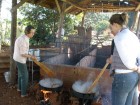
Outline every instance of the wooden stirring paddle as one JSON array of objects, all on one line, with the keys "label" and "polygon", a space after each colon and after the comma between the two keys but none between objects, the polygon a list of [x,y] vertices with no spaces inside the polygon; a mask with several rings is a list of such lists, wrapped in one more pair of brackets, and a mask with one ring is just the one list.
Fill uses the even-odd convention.
[{"label": "wooden stirring paddle", "polygon": [[32,59],[41,69],[42,70],[47,73],[48,76],[50,77],[54,77],[55,75],[56,74],[42,63],[37,61],[36,59]]},{"label": "wooden stirring paddle", "polygon": [[95,80],[91,85],[87,91],[85,92],[87,93],[91,93],[92,89],[94,88],[101,77],[109,64],[110,63],[106,63],[104,67],[103,68],[100,73]]}]

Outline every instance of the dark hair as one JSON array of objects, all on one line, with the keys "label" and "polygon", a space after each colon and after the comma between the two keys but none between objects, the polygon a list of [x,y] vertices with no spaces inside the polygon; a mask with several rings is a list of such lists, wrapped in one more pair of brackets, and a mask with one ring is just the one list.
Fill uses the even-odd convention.
[{"label": "dark hair", "polygon": [[25,29],[24,34],[25,32],[25,35],[30,33],[31,29],[35,29],[32,25],[28,25]]},{"label": "dark hair", "polygon": [[125,13],[121,13],[123,14],[116,14],[112,15],[112,16],[109,21],[110,23],[111,24],[116,23],[122,26],[125,25],[127,25],[128,21],[128,15]]}]

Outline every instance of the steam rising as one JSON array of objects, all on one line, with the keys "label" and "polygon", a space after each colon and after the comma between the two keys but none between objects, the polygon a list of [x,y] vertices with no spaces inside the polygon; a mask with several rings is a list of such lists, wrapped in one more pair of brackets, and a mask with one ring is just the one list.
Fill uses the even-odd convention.
[{"label": "steam rising", "polygon": [[56,88],[62,86],[63,82],[61,80],[54,78],[46,78],[44,79],[39,81],[39,84],[44,87],[49,88]]},{"label": "steam rising", "polygon": [[[84,81],[79,80],[75,82],[72,87],[76,92],[83,93],[87,93],[87,91],[93,82],[94,81],[88,81],[86,82]],[[94,90],[91,91],[91,93],[95,93],[97,89],[96,87],[92,89]]]}]

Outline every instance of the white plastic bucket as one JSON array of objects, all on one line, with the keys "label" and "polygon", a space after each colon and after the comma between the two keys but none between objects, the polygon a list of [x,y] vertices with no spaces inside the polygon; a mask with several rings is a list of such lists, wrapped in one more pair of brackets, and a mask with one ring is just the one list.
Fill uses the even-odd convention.
[{"label": "white plastic bucket", "polygon": [[[40,61],[40,50],[38,49],[30,49],[29,52],[30,55],[32,55],[36,56],[37,60]],[[30,59],[29,57],[29,61],[33,61]]]},{"label": "white plastic bucket", "polygon": [[4,75],[6,82],[10,82],[10,71],[8,71],[4,73]]}]

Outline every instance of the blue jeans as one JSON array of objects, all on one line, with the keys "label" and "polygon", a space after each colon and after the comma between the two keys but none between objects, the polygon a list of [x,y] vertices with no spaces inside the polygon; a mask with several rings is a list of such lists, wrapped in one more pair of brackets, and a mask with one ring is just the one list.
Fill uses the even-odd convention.
[{"label": "blue jeans", "polygon": [[116,74],[115,73],[114,78],[112,85],[112,105],[132,105],[133,96],[138,82],[138,73],[134,72],[130,73],[120,74]]},{"label": "blue jeans", "polygon": [[16,63],[18,70],[18,89],[21,90],[21,95],[26,95],[27,94],[28,82],[28,74],[27,65],[22,63],[16,62]]},{"label": "blue jeans", "polygon": [[138,105],[139,101],[139,93],[138,86],[136,86],[136,90],[135,90],[133,99],[132,104],[133,105]]}]

